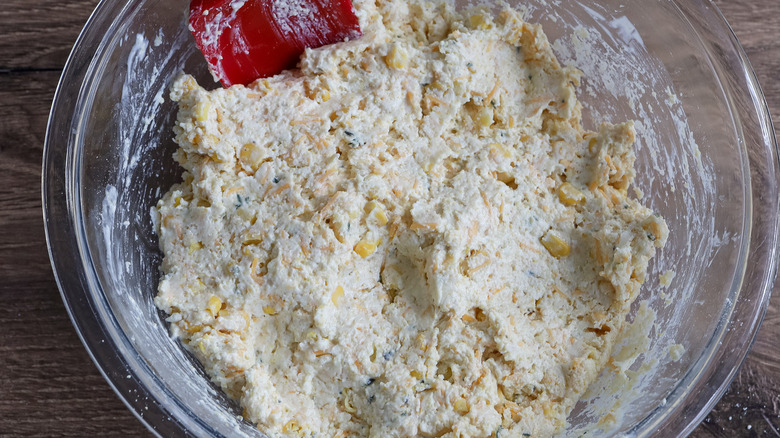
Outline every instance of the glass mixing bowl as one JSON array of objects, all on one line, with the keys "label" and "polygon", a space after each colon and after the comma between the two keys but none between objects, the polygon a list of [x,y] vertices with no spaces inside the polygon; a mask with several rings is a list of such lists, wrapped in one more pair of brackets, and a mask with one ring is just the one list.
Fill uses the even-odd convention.
[{"label": "glass mixing bowl", "polygon": [[[566,435],[577,436],[590,430],[639,436],[675,436],[689,433],[723,394],[744,359],[765,312],[775,275],[778,228],[778,159],[774,135],[765,101],[744,53],[721,14],[709,0],[690,0],[626,2],[619,0],[537,1],[522,1],[530,22],[541,22],[562,61],[577,65],[586,74],[579,93],[585,107],[587,128],[597,121],[638,120],[637,183],[647,203],[667,219],[671,233],[667,246],[655,259],[640,299],[648,302],[647,310],[636,307],[632,317],[637,319],[615,357],[629,370],[623,375],[606,370],[571,416]],[[98,6],[79,37],[62,76],[51,111],[43,162],[43,203],[50,255],[62,295],[80,337],[108,382],[142,422],[159,435],[263,435],[240,417],[240,409],[211,383],[193,356],[168,335],[164,317],[153,305],[161,257],[148,211],[181,174],[173,158],[172,128],[177,107],[166,96],[171,81],[180,70],[194,74],[201,83],[216,87],[186,28],[187,0],[104,1]],[[671,269],[677,274],[667,289],[659,286],[659,275]],[[630,354],[637,341],[641,347],[638,357]],[[598,423],[606,413],[611,421]]]}]

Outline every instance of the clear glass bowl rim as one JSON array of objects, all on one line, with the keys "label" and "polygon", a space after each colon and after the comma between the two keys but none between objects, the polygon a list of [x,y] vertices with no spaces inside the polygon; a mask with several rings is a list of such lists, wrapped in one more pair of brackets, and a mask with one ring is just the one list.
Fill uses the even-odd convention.
[{"label": "clear glass bowl rim", "polygon": [[[101,0],[78,38],[65,66],[53,101],[46,134],[42,167],[42,203],[48,251],[61,296],[78,335],[103,376],[124,403],[149,430],[160,436],[193,434],[197,436],[216,435],[215,431],[196,417],[171,394],[136,352],[113,316],[97,278],[86,242],[82,206],[80,201],[78,145],[73,145],[74,131],[83,115],[78,111],[95,73],[89,69],[93,59],[102,55],[106,48],[105,38],[141,0],[129,1],[112,17],[117,1]],[[743,152],[749,159],[751,185],[746,214],[749,221],[750,245],[745,264],[745,273],[740,290],[734,291],[739,298],[725,326],[715,332],[720,342],[714,342],[673,392],[676,400],[662,407],[632,429],[632,435],[684,436],[692,431],[722,396],[739,370],[754,340],[767,309],[777,270],[777,247],[780,222],[778,190],[780,178],[776,139],[767,105],[754,72],[743,49],[730,26],[712,0],[673,0],[681,11],[699,10],[702,16],[684,13],[700,36],[703,29],[725,36],[724,41],[709,41],[734,55],[734,66],[725,65],[723,71],[735,75],[730,82],[719,76],[732,99],[747,99],[751,114],[735,115],[742,142]],[[723,345],[733,348],[724,363]],[[754,139],[744,137],[743,132],[761,133]],[[75,260],[80,269],[71,269]]]}]

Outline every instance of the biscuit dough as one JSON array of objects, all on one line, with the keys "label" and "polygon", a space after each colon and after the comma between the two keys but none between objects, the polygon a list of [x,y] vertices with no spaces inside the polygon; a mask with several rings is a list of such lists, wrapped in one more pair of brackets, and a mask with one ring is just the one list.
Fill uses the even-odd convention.
[{"label": "biscuit dough", "polygon": [[601,125],[597,132],[584,131],[575,90],[580,72],[559,65],[541,28],[524,22],[518,12],[506,8],[495,16],[481,9],[462,14],[444,3],[409,0],[355,0],[364,37],[305,52],[299,68],[246,86],[206,91],[187,75],[177,79],[171,97],[179,103],[176,157],[185,175],[159,202],[153,213],[164,257],[156,305],[167,313],[171,331],[200,358],[211,378],[243,406],[245,417],[271,436],[503,436],[548,436],[562,430],[571,408],[603,367],[646,274],[648,262],[667,237],[666,222],[626,194],[634,176],[633,125]]}]

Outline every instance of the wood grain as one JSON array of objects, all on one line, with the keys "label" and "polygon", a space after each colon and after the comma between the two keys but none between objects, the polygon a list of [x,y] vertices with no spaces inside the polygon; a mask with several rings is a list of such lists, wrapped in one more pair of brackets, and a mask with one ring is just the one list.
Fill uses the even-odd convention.
[{"label": "wood grain", "polygon": [[[71,46],[98,0],[3,0],[0,17],[0,436],[147,436],[151,435],[116,396],[94,366],[71,325],[57,289],[48,260],[42,222],[40,194],[41,157],[48,111],[59,76]],[[780,436],[780,294],[776,292],[764,323],[745,365],[725,396],[692,436],[697,437]],[[761,83],[772,113],[780,118],[780,0],[717,0],[719,5],[743,44]]]},{"label": "wood grain", "polygon": [[33,0],[3,0],[0,10],[0,71],[23,71],[44,69],[57,71],[61,70],[81,29],[97,3],[95,0]]},{"label": "wood grain", "polygon": [[40,189],[41,159],[48,112],[61,70],[77,35],[97,1],[42,1],[4,0],[0,13],[0,303],[7,303],[0,307],[0,436],[151,436],[114,393],[97,370],[75,333],[59,295],[49,262],[43,230]]},{"label": "wood grain", "polygon": [[[739,374],[724,396],[692,436],[697,437],[756,437],[761,436],[780,437],[780,293],[776,287],[767,314],[750,353]],[[766,97],[770,111],[777,121],[780,116],[780,28],[777,20],[780,15],[780,2],[773,0],[752,1],[748,0],[720,0],[716,2],[731,25],[744,48],[755,71]]]},{"label": "wood grain", "polygon": [[0,176],[0,270],[0,302],[5,303],[0,310],[0,436],[78,436],[93,435],[136,436],[148,433],[117,397],[96,369],[79,340],[68,318],[51,271],[44,238],[39,187],[43,139],[49,107],[59,76],[58,71],[29,71],[22,74],[0,74]]}]

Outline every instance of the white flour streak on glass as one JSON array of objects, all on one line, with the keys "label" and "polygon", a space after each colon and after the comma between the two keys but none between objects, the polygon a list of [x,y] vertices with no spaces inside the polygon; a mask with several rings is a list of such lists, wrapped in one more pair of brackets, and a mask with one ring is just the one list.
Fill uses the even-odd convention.
[{"label": "white flour streak on glass", "polygon": [[[124,81],[122,91],[122,99],[120,108],[121,116],[119,120],[122,146],[121,150],[120,163],[121,168],[133,168],[137,163],[138,157],[131,153],[133,138],[136,131],[134,128],[139,121],[137,118],[139,108],[146,96],[137,89],[134,88],[134,84],[130,81]],[[127,62],[127,75],[131,77],[134,72],[141,68],[144,61],[149,44],[148,40],[141,34],[136,34],[135,42],[130,51]],[[125,173],[125,186],[130,186],[130,172]],[[131,125],[129,130],[127,124]]]},{"label": "white flour streak on glass", "polygon": [[[153,178],[158,170],[143,167],[142,163],[151,150],[158,146],[159,138],[152,134],[160,129],[161,117],[161,108],[165,102],[164,96],[171,76],[183,68],[182,61],[174,58],[182,43],[178,40],[165,50],[160,49],[165,41],[165,35],[158,29],[151,38],[156,42],[152,45],[144,33],[137,33],[134,37],[123,38],[122,44],[133,41],[125,62],[126,72],[122,84],[121,98],[117,105],[119,114],[117,118],[119,127],[116,140],[119,144],[117,161],[118,167],[116,180],[109,187],[102,208],[100,222],[106,246],[107,263],[110,274],[118,279],[123,272],[127,275],[134,275],[134,265],[123,262],[131,256],[122,253],[128,249],[117,243],[117,233],[122,233],[134,224],[142,224],[149,221],[149,211],[128,208],[128,200],[134,197],[140,174],[145,178]],[[174,71],[161,72],[161,66],[176,66]],[[120,285],[125,283],[116,281]]]},{"label": "white flour streak on glass", "polygon": [[636,50],[636,48],[640,48],[640,50],[646,50],[644,42],[638,31],[628,18],[624,16],[612,20],[609,24],[616,31],[619,39],[629,44],[625,45],[625,49],[632,50]]},{"label": "white flour streak on glass", "polygon": [[[100,219],[102,236],[104,241],[105,248],[112,248],[115,219],[117,198],[117,189],[112,185],[107,185],[104,198],[102,204]],[[110,275],[114,278],[118,278],[118,273],[115,268],[117,264],[110,260],[106,264]],[[121,294],[125,291],[121,289],[116,291]]]},{"label": "white flour streak on glass", "polygon": [[[105,40],[109,46],[99,56],[111,56],[107,63],[105,58],[95,58],[99,65],[109,66],[112,70],[98,77],[100,83],[92,85],[91,91],[100,85],[102,107],[113,113],[94,118],[99,124],[108,119],[113,124],[105,129],[106,135],[89,141],[105,142],[103,158],[111,168],[105,171],[104,189],[96,193],[97,200],[89,205],[89,221],[90,249],[99,268],[100,289],[109,303],[120,328],[139,355],[129,354],[125,357],[143,357],[145,366],[151,367],[163,382],[184,400],[200,399],[189,403],[189,407],[205,406],[197,412],[206,412],[205,421],[228,425],[220,430],[224,436],[248,435],[254,429],[247,426],[242,430],[236,414],[213,388],[208,387],[208,382],[190,360],[181,345],[172,340],[160,318],[152,300],[155,294],[158,271],[158,252],[149,209],[170,186],[163,180],[178,170],[171,168],[171,133],[176,114],[174,105],[167,97],[171,81],[188,66],[188,70],[200,68],[205,77],[206,67],[183,20],[174,28],[156,25],[157,13],[138,9],[135,14],[149,14],[135,26],[120,27],[121,35],[108,35]],[[182,16],[176,11],[177,20]]]}]

